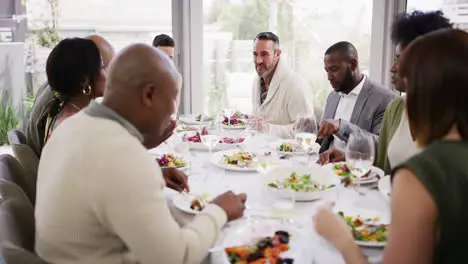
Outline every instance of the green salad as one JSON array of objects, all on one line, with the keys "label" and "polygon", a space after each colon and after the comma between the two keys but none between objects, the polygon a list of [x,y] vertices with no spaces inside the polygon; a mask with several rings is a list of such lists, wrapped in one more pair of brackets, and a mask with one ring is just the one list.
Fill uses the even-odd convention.
[{"label": "green salad", "polygon": [[[306,192],[321,191],[329,189],[336,185],[326,185],[320,184],[315,181],[311,179],[311,174],[306,174],[299,177],[296,172],[292,172],[290,176],[281,183],[269,183],[268,186],[276,189],[280,188],[289,189],[293,190],[297,192]],[[277,185],[280,184],[280,186]]]}]

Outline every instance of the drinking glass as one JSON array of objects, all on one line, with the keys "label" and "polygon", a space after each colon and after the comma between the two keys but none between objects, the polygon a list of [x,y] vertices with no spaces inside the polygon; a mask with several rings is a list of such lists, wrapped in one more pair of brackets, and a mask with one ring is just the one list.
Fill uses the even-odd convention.
[{"label": "drinking glass", "polygon": [[233,109],[227,108],[225,109],[223,109],[223,113],[228,119],[228,126],[229,128],[231,124],[231,120],[232,116],[237,112]]},{"label": "drinking glass", "polygon": [[356,191],[360,194],[364,194],[360,189],[360,184],[362,180],[362,177],[369,173],[372,168],[374,160],[375,155],[374,142],[371,136],[360,132],[356,132],[351,134],[348,140],[345,153],[346,163],[353,177],[356,181],[357,187]]},{"label": "drinking glass", "polygon": [[316,143],[317,135],[317,124],[314,116],[298,116],[294,124],[293,128],[295,139],[301,146],[304,151],[308,157],[308,164],[312,163],[311,162],[311,157],[315,154],[316,150],[314,147]]},{"label": "drinking glass", "polygon": [[254,162],[256,167],[257,172],[259,172],[262,177],[267,175],[270,171],[276,164],[276,162],[275,158],[270,155],[272,154],[264,153],[256,153],[253,159]]},{"label": "drinking glass", "polygon": [[292,218],[294,213],[295,205],[295,194],[294,190],[290,189],[283,188],[282,185],[278,185],[279,188],[273,192],[276,192],[273,197],[271,205],[272,205],[272,212],[275,217],[279,217],[282,222],[292,222]]},{"label": "drinking glass", "polygon": [[191,173],[191,159],[189,159],[190,155],[190,144],[184,140],[184,133],[180,133],[173,136],[172,143],[172,149],[176,155],[180,155],[187,163],[188,171],[189,176]]}]

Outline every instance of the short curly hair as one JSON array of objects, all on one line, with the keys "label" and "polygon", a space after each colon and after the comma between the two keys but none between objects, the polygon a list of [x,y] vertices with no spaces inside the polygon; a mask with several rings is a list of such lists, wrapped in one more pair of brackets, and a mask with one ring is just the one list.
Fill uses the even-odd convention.
[{"label": "short curly hair", "polygon": [[392,26],[391,31],[391,37],[392,41],[395,45],[399,44],[403,47],[405,47],[418,37],[437,30],[445,28],[452,28],[453,26],[449,19],[445,17],[442,11],[434,11],[426,12],[418,11],[414,11],[411,13],[402,13],[398,15]]}]

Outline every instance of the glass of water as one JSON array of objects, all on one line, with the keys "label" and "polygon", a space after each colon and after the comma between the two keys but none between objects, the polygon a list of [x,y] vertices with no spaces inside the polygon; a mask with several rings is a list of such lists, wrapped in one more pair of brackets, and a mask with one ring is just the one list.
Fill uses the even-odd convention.
[{"label": "glass of water", "polygon": [[275,193],[271,204],[272,208],[272,212],[275,217],[279,217],[283,222],[291,222],[294,214],[295,206],[295,194],[294,190],[290,189],[282,188],[282,184],[278,184],[278,189],[274,191]]},{"label": "glass of water", "polygon": [[356,132],[351,134],[348,140],[345,153],[346,161],[347,166],[356,181],[357,186],[357,190],[361,195],[360,186],[361,182],[364,176],[368,174],[372,168],[374,160],[375,154],[375,149],[374,142],[371,136],[364,133]]},{"label": "glass of water", "polygon": [[316,143],[317,135],[317,124],[314,116],[298,116],[295,123],[293,128],[296,141],[300,144],[302,148],[308,157],[308,164],[310,164],[312,155],[315,154],[316,150],[314,147]]}]

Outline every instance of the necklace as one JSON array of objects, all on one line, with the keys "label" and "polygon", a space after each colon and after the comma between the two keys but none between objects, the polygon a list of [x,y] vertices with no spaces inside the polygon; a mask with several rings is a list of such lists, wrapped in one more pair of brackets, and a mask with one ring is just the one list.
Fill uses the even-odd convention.
[{"label": "necklace", "polygon": [[76,109],[76,110],[80,111],[81,109],[81,108],[70,102],[68,103]]}]

